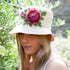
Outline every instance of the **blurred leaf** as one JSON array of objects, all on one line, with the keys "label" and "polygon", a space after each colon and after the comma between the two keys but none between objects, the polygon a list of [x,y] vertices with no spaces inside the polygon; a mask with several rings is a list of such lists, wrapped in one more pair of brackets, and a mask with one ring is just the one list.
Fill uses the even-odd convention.
[{"label": "blurred leaf", "polygon": [[58,7],[56,6],[60,5],[60,1],[56,1],[54,5],[53,4],[53,8]]},{"label": "blurred leaf", "polygon": [[52,24],[52,25],[61,26],[59,25],[64,25],[65,24],[65,20],[62,20],[58,18],[57,21],[54,17]]},{"label": "blurred leaf", "polygon": [[30,3],[31,7],[33,4],[31,0]]},{"label": "blurred leaf", "polygon": [[38,0],[40,1],[40,4],[42,4],[42,0]]},{"label": "blurred leaf", "polygon": [[70,30],[66,30],[68,36],[70,36]]},{"label": "blurred leaf", "polygon": [[27,4],[29,4],[29,0],[27,0]]},{"label": "blurred leaf", "polygon": [[11,0],[11,3],[14,4],[15,4],[16,0]]}]

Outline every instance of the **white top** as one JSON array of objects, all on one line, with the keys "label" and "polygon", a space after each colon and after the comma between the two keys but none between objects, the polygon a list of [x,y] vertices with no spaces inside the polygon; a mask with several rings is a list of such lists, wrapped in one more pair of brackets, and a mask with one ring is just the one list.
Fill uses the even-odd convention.
[{"label": "white top", "polygon": [[[47,65],[48,65],[48,64],[52,59],[57,57],[60,58],[62,57],[57,56],[53,55],[55,56],[51,56],[50,58],[46,63],[42,70],[45,70]],[[69,70],[69,68],[66,62],[64,61],[68,69]]]}]

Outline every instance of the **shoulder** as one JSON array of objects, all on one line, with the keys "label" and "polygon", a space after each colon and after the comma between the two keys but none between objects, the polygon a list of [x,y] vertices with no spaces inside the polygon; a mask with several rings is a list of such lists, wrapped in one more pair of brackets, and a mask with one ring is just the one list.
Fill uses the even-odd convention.
[{"label": "shoulder", "polygon": [[45,70],[67,70],[67,67],[65,63],[62,59],[58,58],[54,58],[47,64],[49,65],[47,65]]}]

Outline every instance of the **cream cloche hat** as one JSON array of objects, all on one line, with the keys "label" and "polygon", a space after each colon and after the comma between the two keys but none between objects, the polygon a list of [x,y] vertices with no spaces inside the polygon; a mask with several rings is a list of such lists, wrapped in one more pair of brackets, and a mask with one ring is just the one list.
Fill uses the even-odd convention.
[{"label": "cream cloche hat", "polygon": [[16,26],[13,30],[9,32],[10,35],[16,37],[16,33],[24,33],[29,34],[42,35],[46,35],[51,34],[51,39],[53,42],[54,38],[51,31],[51,27],[53,16],[53,14],[51,10],[44,7],[36,6],[28,6],[24,8],[23,8],[20,13],[19,18],[19,20]]}]

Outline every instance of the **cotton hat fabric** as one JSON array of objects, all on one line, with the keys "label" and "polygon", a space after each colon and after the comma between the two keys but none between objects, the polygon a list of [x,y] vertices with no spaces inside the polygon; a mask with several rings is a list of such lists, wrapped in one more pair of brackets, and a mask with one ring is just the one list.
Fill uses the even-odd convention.
[{"label": "cotton hat fabric", "polygon": [[25,26],[24,23],[25,22],[23,18],[22,19],[20,15],[19,14],[19,19],[17,24],[15,28],[9,32],[10,35],[16,37],[16,33],[24,33],[29,34],[42,35],[46,35],[51,34],[51,39],[53,42],[54,38],[51,31],[51,27],[53,16],[53,14],[51,10],[44,7],[36,6],[28,6],[24,8],[21,10],[21,12],[25,10],[26,9],[30,8],[34,8],[39,11],[41,10],[43,12],[47,12],[47,13],[44,17],[43,15],[44,20],[40,20],[42,27],[38,26],[35,26],[34,24],[31,26],[27,24]]}]

